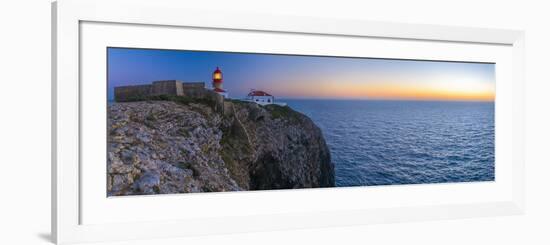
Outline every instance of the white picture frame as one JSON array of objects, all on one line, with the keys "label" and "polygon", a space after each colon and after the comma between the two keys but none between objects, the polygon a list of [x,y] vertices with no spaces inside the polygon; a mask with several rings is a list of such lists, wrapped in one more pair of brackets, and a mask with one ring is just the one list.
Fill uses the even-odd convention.
[{"label": "white picture frame", "polygon": [[[524,92],[523,72],[524,36],[523,31],[378,22],[372,21],[338,20],[305,17],[256,15],[249,13],[187,11],[184,1],[156,1],[60,0],[52,4],[52,228],[52,239],[59,244],[83,242],[162,238],[194,235],[351,225],[521,214],[524,210]],[[498,146],[504,154],[497,161],[506,162],[504,178],[495,177],[498,185],[480,183],[469,185],[424,185],[397,187],[353,188],[338,188],[307,190],[270,191],[241,194],[220,193],[192,197],[197,208],[209,201],[226,201],[236,205],[240,202],[260,200],[268,200],[257,205],[296,200],[304,196],[322,201],[323,196],[352,201],[353,197],[367,192],[372,196],[391,199],[379,201],[372,205],[332,203],[309,211],[299,205],[276,208],[274,204],[254,213],[244,210],[225,215],[221,214],[206,215],[206,210],[196,210],[193,217],[173,215],[184,200],[183,195],[169,195],[157,198],[139,197],[124,200],[119,205],[134,202],[166,209],[157,221],[145,216],[135,219],[123,212],[99,214],[97,210],[85,215],[84,210],[94,210],[90,206],[100,205],[101,200],[91,200],[82,186],[88,173],[82,164],[83,119],[87,107],[83,107],[83,95],[90,91],[83,91],[82,81],[88,79],[82,72],[90,62],[83,64],[84,43],[110,44],[100,40],[88,40],[86,35],[94,32],[82,31],[88,23],[152,28],[156,27],[251,33],[260,32],[269,35],[287,34],[326,38],[374,39],[418,42],[421,48],[424,42],[436,42],[442,45],[467,45],[467,49],[476,50],[494,46],[496,51],[506,53],[493,60],[505,62],[507,69],[497,76],[497,128]],[[454,199],[429,200],[428,196],[447,191],[459,193],[478,191],[479,197],[498,190],[498,193],[485,198],[471,198],[467,195],[457,194]],[[460,56],[451,52],[443,53],[440,58],[458,57],[462,60],[485,59],[481,56]],[[434,56],[417,51],[401,55],[408,57],[427,58]],[[406,202],[394,197],[389,197],[387,191],[399,196],[419,192]],[[155,44],[155,38],[133,43],[138,46]],[[89,180],[85,183],[106,183],[101,180]],[[506,123],[498,124],[499,117],[506,118]],[[165,43],[154,46],[180,45]],[[488,53],[487,59],[498,56]],[[90,216],[99,218],[86,222]],[[116,206],[97,206],[106,209]],[[317,53],[321,51],[310,50],[305,52]]]}]

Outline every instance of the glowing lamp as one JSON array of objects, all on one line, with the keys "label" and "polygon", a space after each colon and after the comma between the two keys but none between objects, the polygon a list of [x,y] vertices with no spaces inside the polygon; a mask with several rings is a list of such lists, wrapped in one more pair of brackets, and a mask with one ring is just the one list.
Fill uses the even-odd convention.
[{"label": "glowing lamp", "polygon": [[223,78],[222,77],[222,73],[218,66],[215,71],[213,73],[213,82],[222,82]]}]

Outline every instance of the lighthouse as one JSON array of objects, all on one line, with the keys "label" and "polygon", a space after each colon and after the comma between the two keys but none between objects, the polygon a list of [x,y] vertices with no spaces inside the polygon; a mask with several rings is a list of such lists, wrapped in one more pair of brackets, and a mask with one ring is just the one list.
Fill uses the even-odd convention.
[{"label": "lighthouse", "polygon": [[219,67],[216,67],[216,70],[213,72],[212,77],[212,83],[213,91],[221,95],[225,98],[228,98],[228,93],[223,88],[223,75]]}]

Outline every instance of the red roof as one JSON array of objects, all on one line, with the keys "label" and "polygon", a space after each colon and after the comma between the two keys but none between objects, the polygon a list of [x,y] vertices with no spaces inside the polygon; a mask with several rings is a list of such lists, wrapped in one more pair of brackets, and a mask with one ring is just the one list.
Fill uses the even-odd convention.
[{"label": "red roof", "polygon": [[214,88],[214,91],[217,92],[227,92],[225,90],[218,88]]},{"label": "red roof", "polygon": [[247,95],[250,96],[273,96],[263,91],[255,90],[256,91],[252,91]]}]

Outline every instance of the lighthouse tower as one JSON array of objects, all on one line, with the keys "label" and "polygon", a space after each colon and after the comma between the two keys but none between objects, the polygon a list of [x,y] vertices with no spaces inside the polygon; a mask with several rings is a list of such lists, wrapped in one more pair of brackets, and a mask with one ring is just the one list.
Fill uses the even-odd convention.
[{"label": "lighthouse tower", "polygon": [[212,76],[213,81],[212,82],[213,91],[221,95],[225,98],[228,98],[228,93],[223,88],[223,76],[221,70],[217,67]]}]

